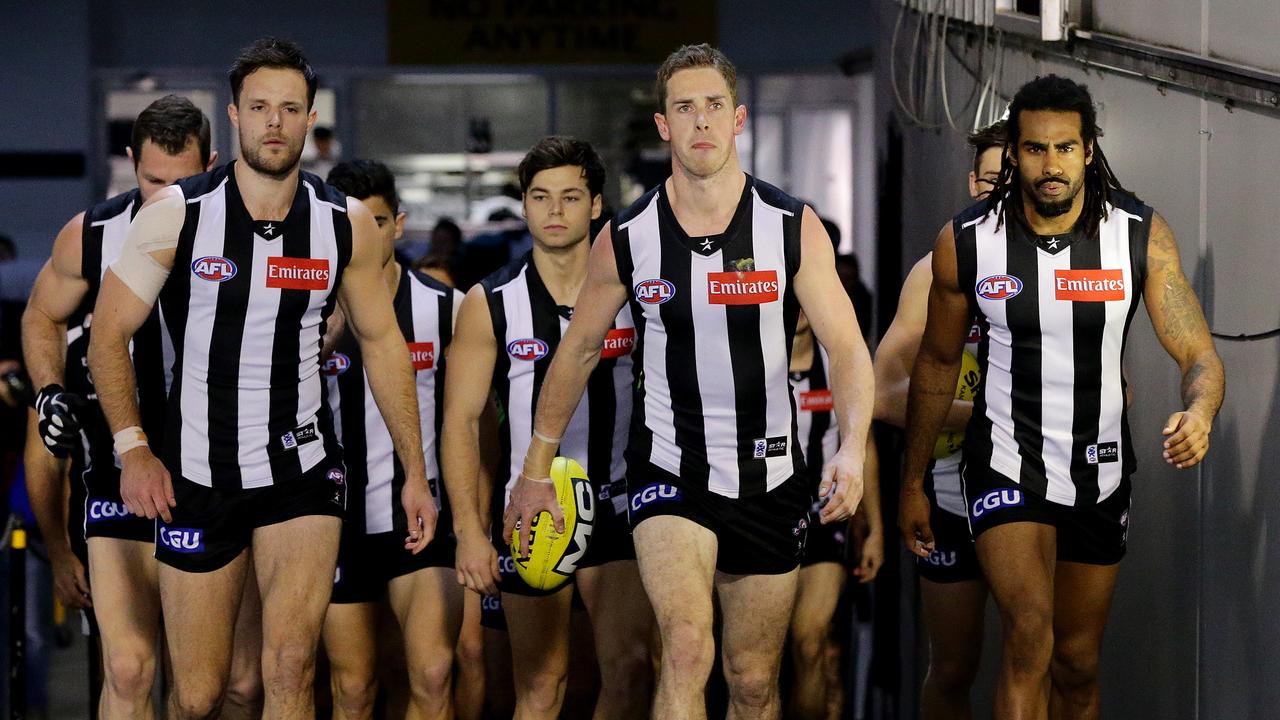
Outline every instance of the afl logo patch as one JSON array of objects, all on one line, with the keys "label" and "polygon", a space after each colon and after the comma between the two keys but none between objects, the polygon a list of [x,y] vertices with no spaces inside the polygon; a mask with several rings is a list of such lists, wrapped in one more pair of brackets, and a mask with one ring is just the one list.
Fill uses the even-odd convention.
[{"label": "afl logo patch", "polygon": [[549,351],[548,345],[542,340],[535,338],[516,339],[507,345],[507,352],[515,359],[526,361],[536,361],[546,356]]},{"label": "afl logo patch", "polygon": [[335,376],[343,374],[350,368],[351,364],[350,358],[344,354],[335,352],[325,362],[322,367],[322,372],[328,376]]},{"label": "afl logo patch", "polygon": [[1007,300],[1019,294],[1023,288],[1023,283],[1019,278],[1009,275],[991,275],[979,281],[976,286],[975,291],[978,296],[990,300]]},{"label": "afl logo patch", "polygon": [[636,299],[647,304],[662,304],[671,299],[675,293],[675,286],[671,282],[661,279],[649,279],[637,283],[634,288]]},{"label": "afl logo patch", "polygon": [[237,267],[233,262],[226,258],[218,256],[206,256],[193,261],[191,265],[192,273],[203,280],[214,282],[223,282],[234,277],[237,272]]}]

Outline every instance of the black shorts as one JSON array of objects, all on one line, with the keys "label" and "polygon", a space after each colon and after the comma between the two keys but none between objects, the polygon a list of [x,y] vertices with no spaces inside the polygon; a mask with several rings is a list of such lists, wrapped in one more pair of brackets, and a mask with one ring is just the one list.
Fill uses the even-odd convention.
[{"label": "black shorts", "polygon": [[503,609],[501,595],[481,595],[481,626],[485,628],[504,632],[508,630],[505,615]]},{"label": "black shorts", "polygon": [[1057,532],[1057,560],[1098,565],[1110,565],[1120,562],[1126,551],[1131,492],[1131,481],[1126,475],[1116,490],[1103,501],[1084,507],[1076,507],[1058,504],[1028,492],[1012,480],[988,468],[965,467],[962,473],[964,494],[969,512],[969,525],[975,539],[988,529],[1011,522],[1031,522],[1053,526]]},{"label": "black shorts", "polygon": [[120,495],[120,470],[114,467],[90,470],[83,475],[85,491],[83,510],[84,538],[104,537],[145,542],[155,542],[156,520],[139,517],[127,511]]},{"label": "black shorts", "polygon": [[924,579],[937,583],[951,583],[978,580],[983,577],[966,518],[943,510],[935,504],[931,511],[930,526],[934,539],[935,548],[928,558],[915,557],[918,574]]},{"label": "black shorts", "polygon": [[257,528],[311,515],[343,517],[346,500],[345,472],[340,459],[330,456],[297,478],[261,488],[225,490],[208,487],[174,475],[175,506],[172,510],[173,523],[157,522],[156,559],[184,572],[210,572],[225,566],[251,545],[253,532]]},{"label": "black shorts", "polygon": [[[578,568],[596,567],[614,561],[635,559],[635,550],[626,516],[627,501],[626,480],[619,480],[598,488],[594,519],[587,550],[577,564]],[[495,534],[493,543],[499,557],[500,591],[527,596],[544,596],[553,594],[573,582],[572,578],[564,585],[549,591],[535,589],[524,582],[517,573],[507,543]],[[495,533],[501,533],[502,523],[500,518],[494,521]]]},{"label": "black shorts", "polygon": [[813,497],[810,485],[801,475],[791,478],[767,493],[743,499],[726,498],[703,488],[687,486],[675,475],[649,464],[628,469],[630,521],[632,529],[651,517],[671,515],[685,518],[712,531],[718,539],[717,570],[731,574],[780,574],[792,571],[799,565],[808,534]]},{"label": "black shorts", "polygon": [[840,521],[823,525],[815,518],[813,524],[810,528],[801,559],[801,566],[806,567],[821,563],[836,563],[847,566],[851,555],[850,548],[849,525],[848,521]]},{"label": "black shorts", "polygon": [[391,580],[424,569],[437,567],[454,568],[457,541],[449,535],[435,538],[417,556],[404,548],[405,535],[399,531],[366,535],[344,533],[340,546],[331,603],[336,604],[375,602],[382,599]]}]

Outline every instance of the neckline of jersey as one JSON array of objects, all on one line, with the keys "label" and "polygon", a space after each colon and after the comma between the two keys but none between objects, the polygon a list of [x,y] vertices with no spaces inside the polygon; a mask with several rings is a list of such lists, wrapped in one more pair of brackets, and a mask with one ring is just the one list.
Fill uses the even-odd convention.
[{"label": "neckline of jersey", "polygon": [[[665,185],[665,181],[658,186],[659,202],[659,211],[669,227],[673,229],[672,235],[691,251],[702,256],[710,256],[721,250],[728,240],[733,237],[738,227],[748,212],[755,179],[748,173],[744,173],[745,179],[743,190],[736,209],[724,231],[717,234],[691,237],[680,224],[670,204]],[[709,247],[705,248],[699,247],[709,240]]]},{"label": "neckline of jersey", "polygon": [[259,222],[279,222],[279,232],[272,238],[262,238],[268,242],[278,241],[282,237],[305,216],[307,209],[306,191],[303,185],[303,174],[299,172],[296,189],[290,209],[284,218],[278,221],[273,220],[261,221],[255,220],[249,212],[238,187],[235,175],[234,167],[238,160],[233,160],[225,166],[227,170],[227,188],[229,212],[234,213],[241,222],[254,231],[255,237],[261,237],[256,231]]}]

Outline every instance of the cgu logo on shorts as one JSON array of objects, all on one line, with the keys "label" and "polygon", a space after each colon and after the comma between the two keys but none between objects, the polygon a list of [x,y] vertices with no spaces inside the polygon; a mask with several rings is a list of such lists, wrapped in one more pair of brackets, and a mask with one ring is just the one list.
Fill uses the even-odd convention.
[{"label": "cgu logo on shorts", "polygon": [[280,289],[313,290],[327,290],[330,278],[329,260],[325,258],[300,258],[280,256],[267,257],[266,287]]},{"label": "cgu logo on shorts", "polygon": [[322,367],[322,372],[327,376],[335,376],[343,374],[350,368],[351,364],[350,358],[344,354],[335,352],[325,362]]},{"label": "cgu logo on shorts", "polygon": [[192,273],[203,280],[221,283],[234,277],[237,272],[237,267],[231,260],[218,256],[206,256],[193,261],[191,265]]},{"label": "cgu logo on shorts", "polygon": [[661,304],[671,300],[675,293],[675,286],[671,282],[661,279],[649,279],[637,283],[634,288],[634,293],[638,301],[648,304]]},{"label": "cgu logo on shorts", "polygon": [[763,271],[744,271],[708,273],[707,278],[708,303],[715,305],[757,305],[777,301],[780,293],[780,285],[776,269]]},{"label": "cgu logo on shorts", "polygon": [[161,544],[173,551],[181,553],[195,553],[204,551],[205,547],[202,536],[202,531],[198,529],[172,527],[164,525],[160,525],[157,530],[158,539]]},{"label": "cgu logo on shorts", "polygon": [[986,512],[1006,507],[1023,506],[1025,502],[1022,491],[1017,489],[999,489],[991,491],[974,501],[971,510],[972,519],[978,519]]},{"label": "cgu logo on shorts", "polygon": [[1100,302],[1125,300],[1125,285],[1122,269],[1056,269],[1054,275],[1054,284],[1055,298],[1060,301]]},{"label": "cgu logo on shorts", "polygon": [[416,371],[434,369],[434,342],[407,342],[413,367]]},{"label": "cgu logo on shorts", "polygon": [[132,513],[129,512],[124,504],[101,500],[94,500],[89,505],[87,513],[87,518],[89,522],[94,522],[108,520],[114,520],[132,517]]},{"label": "cgu logo on shorts", "polygon": [[610,359],[622,357],[630,354],[634,350],[636,339],[636,332],[634,328],[616,328],[609,330],[605,337],[600,357],[604,359]]},{"label": "cgu logo on shorts", "polygon": [[993,300],[1007,300],[1019,294],[1023,288],[1022,280],[1010,275],[991,275],[979,281],[975,288],[976,294],[984,299]]},{"label": "cgu logo on shorts", "polygon": [[833,410],[833,399],[831,391],[828,389],[805,391],[800,393],[799,409],[804,412],[829,412]]},{"label": "cgu logo on shorts", "polygon": [[923,560],[929,564],[938,567],[951,567],[957,564],[957,555],[956,551],[946,551],[934,550]]},{"label": "cgu logo on shorts", "polygon": [[491,596],[487,595],[482,595],[482,612],[499,612],[502,610],[501,599],[500,595],[495,595]]},{"label": "cgu logo on shorts", "polygon": [[682,493],[680,489],[669,484],[655,483],[647,486],[631,497],[631,512],[637,512],[645,506],[653,503],[674,501],[682,498]]},{"label": "cgu logo on shorts", "polygon": [[500,575],[505,576],[516,574],[516,564],[512,555],[508,552],[502,552],[499,557],[499,571]]},{"label": "cgu logo on shorts", "polygon": [[536,338],[525,338],[511,341],[507,347],[507,352],[515,359],[526,361],[536,361],[546,356],[550,350],[546,342]]}]

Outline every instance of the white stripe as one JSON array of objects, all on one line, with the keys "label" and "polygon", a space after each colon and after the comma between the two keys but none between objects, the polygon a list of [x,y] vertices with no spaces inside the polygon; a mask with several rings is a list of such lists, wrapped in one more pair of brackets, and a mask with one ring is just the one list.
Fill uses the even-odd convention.
[{"label": "white stripe", "polygon": [[364,402],[364,426],[366,442],[366,454],[364,458],[350,458],[351,462],[365,462],[368,481],[365,492],[365,512],[366,534],[389,532],[393,529],[391,513],[394,507],[392,480],[394,473],[394,453],[390,434],[374,399],[369,383],[368,370],[365,366],[362,375],[362,398]]},{"label": "white stripe", "polygon": [[1054,256],[1037,247],[1038,298],[1040,326],[1042,403],[1041,407],[1042,453],[1047,481],[1046,499],[1069,506],[1075,503],[1076,490],[1071,474],[1074,415],[1074,376],[1075,372],[1073,302],[1057,300],[1055,286],[1055,271],[1070,269],[1072,249],[1068,247]]},{"label": "white stripe", "polygon": [[[789,368],[789,351],[783,315],[783,299],[788,289],[787,269],[783,238],[783,216],[792,214],[762,202],[753,187],[752,191],[756,211],[752,213],[752,240],[755,265],[758,270],[776,270],[778,282],[778,300],[758,305],[760,336],[765,384],[763,388],[766,406],[766,437],[790,437],[792,425],[792,400],[787,388]],[[766,458],[766,488],[772,490],[794,475],[795,469],[790,446],[783,456]],[[735,487],[739,484],[736,461],[733,466]],[[728,396],[731,408],[733,396]]]},{"label": "white stripe", "polygon": [[[656,231],[658,220],[657,215],[658,201],[659,195],[655,192],[650,202],[643,210],[631,219],[618,225],[619,230],[630,228],[631,226],[644,221],[644,229],[655,234],[656,241]],[[632,233],[633,239],[636,235]]]},{"label": "white stripe", "polygon": [[[983,369],[985,380],[986,415],[992,426],[991,433],[992,449],[991,468],[1015,481],[1020,479],[1022,459],[1012,433],[1012,387],[1011,364],[1012,356],[1011,335],[1007,326],[1006,305],[1004,300],[990,300],[977,295],[979,309],[989,322],[987,367]],[[993,232],[994,223],[984,223],[975,227],[976,251],[976,282],[992,275],[1002,275],[1008,273],[1006,239],[1007,223],[998,231]],[[1034,278],[1019,278],[1024,284]]]},{"label": "white stripe", "polygon": [[336,291],[338,259],[336,235],[331,209],[335,206],[317,199],[314,188],[307,182],[310,204],[310,258],[327,260],[329,271],[329,277],[326,289],[309,291],[309,304],[301,319],[299,349],[299,403],[296,419],[297,427],[315,422],[318,441],[298,446],[298,456],[301,471],[305,472],[325,459],[327,440],[317,421],[321,400],[320,350],[325,327],[323,310],[331,294]]},{"label": "white stripe", "polygon": [[[182,474],[186,478],[206,486],[212,485],[209,457],[208,425],[209,413],[209,393],[208,378],[210,345],[220,283],[203,280],[193,274],[191,267],[173,269],[185,274],[189,285],[188,309],[184,333],[180,405],[181,423],[180,437]],[[199,207],[198,228],[193,240],[192,259],[225,255],[226,195],[209,193]],[[250,272],[251,268],[238,268],[238,272]]]},{"label": "white stripe", "polygon": [[[228,181],[230,174],[234,170],[229,170],[227,176],[213,189],[202,195],[186,199],[186,203],[190,204],[202,201],[209,197],[217,195],[219,204],[225,204],[225,195],[220,194]],[[181,194],[181,187],[176,185],[170,187],[177,187]],[[205,227],[201,221],[200,228]]]},{"label": "white stripe", "polygon": [[514,358],[508,352],[507,346],[511,340],[534,337],[527,276],[529,268],[526,264],[514,280],[504,285],[497,292],[503,292],[503,306],[507,324],[506,336],[499,339],[498,353],[508,353],[509,366],[508,376],[509,390],[507,413],[511,453],[504,499],[501,507],[505,507],[523,466],[523,460],[531,440],[533,408],[531,400],[533,392],[535,363]]},{"label": "white stripe", "polygon": [[405,280],[410,283],[414,338],[408,339],[413,342],[428,342],[432,344],[433,360],[432,369],[416,371],[416,382],[423,453],[427,477],[433,479],[440,479],[435,424],[436,413],[441,410],[435,406],[435,390],[438,379],[438,370],[443,357],[439,317],[441,293],[428,287],[409,274]]},{"label": "white stripe", "polygon": [[282,293],[281,289],[266,287],[268,258],[283,256],[283,241],[278,237],[270,243],[255,236],[248,241],[252,243],[252,260],[249,267],[238,267],[238,273],[251,273],[246,311],[243,320],[243,336],[240,348],[237,393],[238,398],[237,439],[242,488],[265,487],[273,482],[267,448],[281,439],[269,436],[268,426],[270,402],[271,375],[276,324]]},{"label": "white stripe", "polygon": [[[718,250],[709,257],[691,253],[691,276],[688,285],[693,313],[694,358],[702,407],[707,460],[710,467],[708,489],[725,497],[738,498],[740,491],[738,467],[736,392],[727,321],[727,306],[709,303],[707,275],[724,271],[723,251]],[[759,392],[760,388],[750,388],[751,392]],[[789,424],[783,436],[790,432]],[[673,252],[685,251],[677,248]]]},{"label": "white stripe", "polygon": [[[597,419],[590,416],[590,391],[589,387],[582,395],[572,417],[562,436],[560,454],[578,461],[583,468],[588,468],[590,429],[593,421],[604,422],[603,418]],[[560,316],[559,321],[560,334],[562,338],[568,327],[569,321]],[[609,482],[604,478],[592,478],[598,482]]]},{"label": "white stripe", "polygon": [[[639,303],[645,321],[643,338],[636,339],[645,346],[643,365],[645,424],[652,438],[649,460],[653,465],[679,476],[682,458],[681,449],[675,444],[673,406],[667,369],[667,334],[661,317],[659,304]],[[651,204],[645,212],[622,227],[630,227],[627,246],[633,265],[632,288],[627,289],[628,293],[634,293],[634,286],[644,280],[660,278],[662,246],[655,203]]]}]

